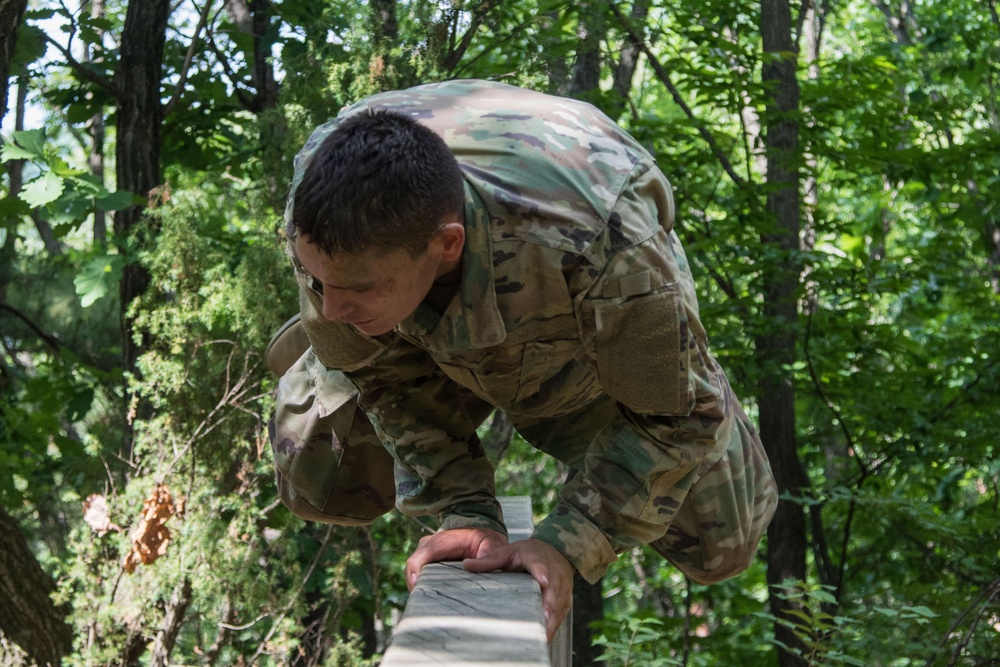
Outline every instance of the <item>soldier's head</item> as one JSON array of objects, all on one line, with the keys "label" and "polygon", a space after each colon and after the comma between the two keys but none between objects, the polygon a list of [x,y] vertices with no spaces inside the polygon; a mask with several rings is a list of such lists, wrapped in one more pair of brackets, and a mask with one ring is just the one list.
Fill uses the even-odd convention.
[{"label": "soldier's head", "polygon": [[295,192],[291,221],[296,233],[308,236],[311,242],[330,255],[402,248],[416,256],[423,252],[443,221],[463,213],[465,202],[463,180],[456,159],[442,138],[407,115],[389,110],[366,110],[344,118],[317,148]]},{"label": "soldier's head", "polygon": [[456,160],[441,137],[407,116],[389,111],[363,111],[342,120],[318,147],[293,194],[290,231],[296,267],[307,287],[321,299],[323,316],[347,323],[369,336],[387,333],[416,310],[437,279],[459,270],[464,242],[464,183]]}]

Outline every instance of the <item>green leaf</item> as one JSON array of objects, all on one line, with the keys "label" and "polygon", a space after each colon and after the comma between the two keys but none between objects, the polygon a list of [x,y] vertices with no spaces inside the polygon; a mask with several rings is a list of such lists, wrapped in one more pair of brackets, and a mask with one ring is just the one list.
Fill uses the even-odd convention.
[{"label": "green leaf", "polygon": [[32,159],[36,157],[34,153],[19,146],[12,142],[8,142],[3,147],[2,151],[0,151],[0,162],[5,163],[14,160],[19,160]]},{"label": "green leaf", "polygon": [[937,618],[938,614],[929,608],[922,605],[916,606],[907,606],[906,609],[914,613],[927,618]]},{"label": "green leaf", "polygon": [[34,208],[41,208],[57,199],[63,192],[65,185],[63,179],[51,172],[46,172],[44,175],[27,184],[18,196]]},{"label": "green leaf", "polygon": [[832,604],[836,604],[837,602],[836,598],[832,594],[825,590],[819,589],[820,590],[815,590],[810,593],[810,597],[821,602]]},{"label": "green leaf", "polygon": [[136,198],[131,192],[124,190],[118,190],[114,192],[109,192],[102,196],[95,198],[95,203],[98,210],[107,211],[113,211],[122,210],[134,204]]},{"label": "green leaf", "polygon": [[74,280],[76,292],[81,298],[81,306],[87,307],[106,295],[121,277],[124,259],[117,255],[104,255],[96,258],[87,264]]},{"label": "green leaf", "polygon": [[81,169],[68,166],[70,165],[62,158],[57,156],[49,160],[49,165],[53,173],[63,178],[84,175],[86,172]]},{"label": "green leaf", "polygon": [[73,394],[66,406],[67,410],[67,417],[70,422],[76,422],[85,417],[92,405],[95,391],[90,387],[83,387]]},{"label": "green leaf", "polygon": [[15,219],[20,216],[30,213],[30,208],[22,199],[11,197],[4,197],[0,199],[0,219],[5,220],[5,224],[16,225]]},{"label": "green leaf", "polygon": [[24,149],[30,151],[36,157],[42,157],[44,152],[44,131],[40,129],[32,130],[16,131],[12,133],[12,140]]},{"label": "green leaf", "polygon": [[23,68],[42,58],[46,51],[47,45],[44,39],[44,33],[41,29],[26,22],[22,22],[13,52],[11,74],[23,72]]}]

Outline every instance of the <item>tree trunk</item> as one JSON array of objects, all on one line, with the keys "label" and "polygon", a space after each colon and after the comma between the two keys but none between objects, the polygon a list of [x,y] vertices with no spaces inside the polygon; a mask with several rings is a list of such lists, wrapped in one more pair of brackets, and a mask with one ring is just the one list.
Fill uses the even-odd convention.
[{"label": "tree trunk", "polygon": [[[162,119],[161,86],[163,50],[170,5],[170,0],[133,0],[129,3],[121,38],[120,61],[115,76],[116,89],[119,95],[117,102],[116,149],[117,187],[152,199],[155,189],[161,184],[160,163],[160,136]],[[129,305],[147,289],[150,279],[148,272],[136,262],[130,262],[125,266],[119,288],[122,326],[122,363],[126,373],[134,373],[141,346],[133,340],[133,320],[128,314]],[[134,206],[115,213],[114,227],[122,253],[127,239],[143,222],[144,206]],[[131,458],[131,429],[127,429],[123,454],[126,461]]]},{"label": "tree trunk", "polygon": [[0,505],[0,601],[0,631],[24,650],[27,655],[41,667],[60,665],[62,657],[72,649],[72,630],[65,620],[66,612],[54,605],[50,597],[55,588],[53,581],[41,568],[27,544],[15,519]]},{"label": "tree trunk", "polygon": [[257,93],[258,107],[258,112],[276,107],[278,98],[279,87],[275,77],[271,56],[271,48],[275,41],[273,37],[268,37],[271,32],[271,14],[272,4],[270,0],[254,0],[251,5],[253,20],[253,51],[254,63],[252,80]]},{"label": "tree trunk", "polygon": [[371,18],[371,30],[373,41],[376,47],[376,52],[380,53],[398,45],[399,36],[397,14],[397,0],[372,0],[370,4]]},{"label": "tree trunk", "polygon": [[[777,249],[782,259],[766,270],[763,280],[763,308],[766,330],[756,338],[756,352],[763,371],[759,389],[760,433],[770,459],[779,492],[796,496],[809,484],[797,451],[794,384],[787,370],[796,360],[797,328],[797,297],[800,270],[798,258],[801,206],[799,190],[800,178],[798,166],[798,124],[799,90],[794,56],[766,61],[762,73],[763,82],[771,93],[763,120],[767,167],[767,227],[762,234],[764,245]],[[788,579],[804,580],[806,576],[806,522],[802,507],[793,501],[781,500],[768,531],[767,560],[771,610],[777,617],[787,617],[791,602],[778,598],[776,586]],[[789,0],[762,0],[760,21],[764,53],[769,54],[794,53]],[[780,624],[775,624],[776,639],[790,647],[802,646],[796,637]],[[804,665],[804,661],[786,650],[779,650],[779,666],[790,667]]]},{"label": "tree trunk", "polygon": [[[88,158],[88,165],[92,174],[101,184],[105,184],[105,126],[104,109],[102,104],[101,109],[91,117],[89,132],[91,139],[91,146]],[[96,246],[103,247],[107,240],[107,232],[106,213],[101,210],[94,210],[93,237]],[[102,18],[104,14],[104,0],[82,0],[81,9],[89,4],[91,18]],[[85,54],[85,61],[91,61],[91,47],[87,44]],[[96,28],[100,40],[103,41],[104,31]]]},{"label": "tree trunk", "polygon": [[[604,110],[614,119],[618,119],[628,104],[634,74],[638,64],[638,58],[641,52],[633,40],[626,38],[622,46],[619,60],[614,69],[612,88],[613,95],[608,108]],[[636,0],[633,5],[630,20],[636,25],[642,25],[646,20],[651,0]]]},{"label": "tree trunk", "polygon": [[252,37],[252,53],[244,54],[247,61],[252,63],[249,85],[253,91],[253,95],[244,94],[239,88],[238,96],[244,108],[258,116],[257,126],[259,130],[262,162],[266,167],[260,179],[266,186],[271,204],[279,214],[284,210],[286,192],[285,173],[283,169],[285,145],[288,131],[287,120],[284,114],[276,111],[280,86],[275,76],[271,53],[276,40],[276,31],[272,29],[273,0],[226,0],[224,4],[231,20],[240,32]]},{"label": "tree trunk", "polygon": [[7,109],[8,83],[10,69],[17,38],[19,25],[27,5],[27,0],[0,0],[0,87],[0,121],[2,121]]},{"label": "tree trunk", "polygon": [[170,655],[184,621],[185,615],[192,598],[192,587],[190,579],[185,577],[182,583],[177,586],[167,607],[163,622],[155,640],[150,667],[167,667],[170,663]]},{"label": "tree trunk", "polygon": [[576,572],[574,576],[572,622],[572,662],[575,667],[584,667],[592,665],[603,664],[597,661],[602,651],[593,644],[593,634],[591,628],[592,622],[603,617],[603,594],[602,579],[595,584],[590,584]]}]

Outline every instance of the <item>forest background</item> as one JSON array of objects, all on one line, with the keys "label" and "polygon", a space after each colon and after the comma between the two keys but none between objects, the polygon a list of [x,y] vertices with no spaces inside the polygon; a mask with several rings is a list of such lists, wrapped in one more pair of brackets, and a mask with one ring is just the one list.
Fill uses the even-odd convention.
[{"label": "forest background", "polygon": [[[995,0],[638,0],[634,2],[326,0],[0,0],[0,79],[4,83],[0,258],[0,663],[86,665],[374,665],[406,598],[402,562],[430,525],[392,514],[365,528],[332,528],[295,519],[277,500],[265,430],[276,382],[261,363],[269,335],[298,308],[290,267],[282,252],[282,214],[294,153],[313,127],[368,93],[450,78],[490,78],[591,101],[651,149],[676,190],[679,231],[694,270],[713,347],[761,429],[783,498],[756,565],[732,582],[697,586],[643,550],[623,554],[599,586],[578,585],[575,614],[576,664],[643,665],[997,665],[1000,652],[1000,132],[1000,25]],[[504,494],[530,494],[541,516],[566,472],[530,450],[498,413],[482,431]]]}]

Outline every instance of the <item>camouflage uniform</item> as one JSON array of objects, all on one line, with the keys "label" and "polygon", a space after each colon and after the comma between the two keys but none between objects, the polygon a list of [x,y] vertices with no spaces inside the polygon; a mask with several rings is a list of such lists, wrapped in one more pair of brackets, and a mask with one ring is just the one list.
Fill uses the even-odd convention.
[{"label": "camouflage uniform", "polygon": [[[466,180],[465,239],[460,288],[442,314],[425,302],[392,332],[372,339],[321,315],[321,301],[299,274],[302,319],[312,347],[281,382],[273,439],[286,500],[310,494],[327,520],[365,520],[386,510],[393,491],[362,478],[342,480],[353,494],[347,505],[328,502],[334,470],[304,462],[289,490],[289,473],[297,455],[317,452],[333,468],[359,448],[378,458],[374,433],[395,460],[395,504],[408,515],[440,515],[442,529],[474,525],[504,531],[491,469],[474,432],[495,406],[503,408],[526,440],[580,472],[561,490],[555,510],[538,524],[534,536],[558,548],[587,580],[596,581],[621,551],[648,543],[692,578],[707,583],[733,575],[748,566],[777,502],[775,487],[761,443],[708,347],[686,256],[673,230],[674,205],[670,186],[649,152],[591,105],[494,83],[456,80],[376,95],[344,110],[340,118],[367,108],[388,108],[408,114],[440,134],[456,156]],[[316,148],[337,125],[335,120],[317,128],[296,159],[293,193]],[[332,424],[338,407],[351,418],[348,426]]]}]

